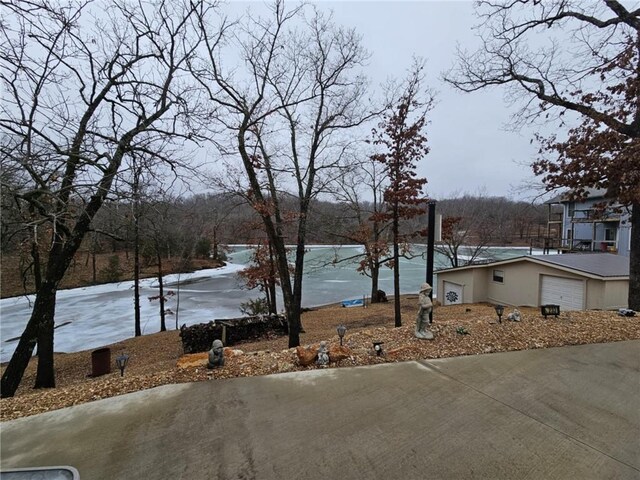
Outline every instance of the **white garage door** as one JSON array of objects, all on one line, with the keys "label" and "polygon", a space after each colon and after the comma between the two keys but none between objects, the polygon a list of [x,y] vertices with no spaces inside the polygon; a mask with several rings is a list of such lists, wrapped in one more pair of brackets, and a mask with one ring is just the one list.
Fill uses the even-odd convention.
[{"label": "white garage door", "polygon": [[443,282],[444,292],[444,305],[461,304],[463,295],[463,286],[461,285],[445,281]]},{"label": "white garage door", "polygon": [[584,307],[584,282],[579,280],[564,278],[546,275],[542,275],[541,286],[541,305],[548,304],[553,304],[560,305],[561,309],[568,310],[582,310]]}]

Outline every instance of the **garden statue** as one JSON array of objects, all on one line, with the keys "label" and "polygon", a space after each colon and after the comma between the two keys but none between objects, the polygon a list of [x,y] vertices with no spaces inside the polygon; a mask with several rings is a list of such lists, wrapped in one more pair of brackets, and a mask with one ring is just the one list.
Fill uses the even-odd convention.
[{"label": "garden statue", "polygon": [[329,364],[329,360],[328,349],[325,341],[321,341],[320,344],[318,351],[316,363],[323,366]]},{"label": "garden statue", "polygon": [[433,288],[427,283],[423,283],[420,290],[418,298],[419,304],[419,310],[416,321],[415,336],[420,339],[433,339],[434,337],[432,332],[428,329],[429,325],[429,315],[432,311],[433,307],[430,296],[429,296]]},{"label": "garden statue", "polygon": [[517,308],[515,308],[514,311],[507,316],[507,319],[513,321],[520,322],[521,320],[521,314]]},{"label": "garden statue", "polygon": [[219,367],[224,365],[224,349],[222,341],[218,339],[213,341],[211,350],[208,353],[209,360],[208,361],[207,368],[211,369],[214,368]]}]

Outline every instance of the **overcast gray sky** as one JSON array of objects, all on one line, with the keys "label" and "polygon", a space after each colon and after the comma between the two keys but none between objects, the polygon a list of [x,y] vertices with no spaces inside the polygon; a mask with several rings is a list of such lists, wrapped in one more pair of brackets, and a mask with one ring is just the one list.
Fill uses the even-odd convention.
[{"label": "overcast gray sky", "polygon": [[[531,143],[534,133],[534,128],[525,128],[516,132],[507,128],[516,109],[508,105],[504,99],[505,91],[499,88],[468,94],[456,90],[441,79],[443,73],[454,65],[456,45],[473,51],[480,44],[472,27],[478,23],[472,1],[319,1],[313,2],[320,10],[333,10],[335,23],[347,27],[353,27],[362,37],[364,47],[372,54],[367,72],[373,89],[379,90],[379,86],[391,77],[401,80],[405,77],[414,55],[426,59],[426,77],[429,87],[435,91],[436,105],[429,116],[430,122],[427,131],[431,153],[419,163],[418,174],[428,179],[426,194],[433,198],[440,199],[469,193],[531,200],[540,190],[523,190],[524,184],[541,183],[534,176],[529,165],[536,156],[537,146]],[[229,14],[242,15],[248,8],[259,13],[265,4],[261,1],[232,1],[224,8]]]},{"label": "overcast gray sky", "polygon": [[472,29],[477,22],[471,1],[415,1],[411,2],[333,1],[317,3],[322,8],[333,9],[336,23],[355,27],[363,38],[363,44],[371,51],[370,75],[374,84],[379,83],[389,76],[402,78],[414,54],[427,59],[427,81],[437,92],[437,104],[430,116],[431,123],[427,131],[431,152],[419,167],[419,174],[428,178],[427,192],[431,197],[442,198],[459,193],[476,193],[483,188],[488,195],[502,195],[521,199],[525,194],[513,189],[535,178],[527,165],[535,156],[536,146],[529,144],[534,130],[528,129],[515,133],[505,129],[514,110],[505,103],[502,90],[498,89],[468,94],[457,91],[441,80],[441,73],[452,66],[457,43],[471,50],[478,42]]}]

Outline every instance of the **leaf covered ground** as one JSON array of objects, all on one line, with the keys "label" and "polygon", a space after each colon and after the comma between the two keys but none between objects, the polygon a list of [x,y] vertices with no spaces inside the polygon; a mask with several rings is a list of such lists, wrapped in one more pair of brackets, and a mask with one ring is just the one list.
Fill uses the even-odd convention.
[{"label": "leaf covered ground", "polygon": [[[344,343],[351,351],[350,357],[328,367],[298,365],[295,349],[288,349],[286,336],[233,346],[237,353],[228,357],[224,367],[210,371],[201,365],[178,369],[177,364],[183,353],[178,332],[172,331],[137,337],[110,345],[112,358],[122,353],[130,354],[130,361],[123,378],[114,367],[112,373],[96,378],[91,378],[91,351],[56,354],[56,389],[32,390],[37,359],[32,359],[16,397],[0,400],[0,420],[4,421],[45,412],[166,384],[199,381],[215,381],[226,378],[253,376],[321,368],[337,368],[391,362],[480,354],[518,350],[640,339],[640,317],[619,317],[616,312],[598,311],[562,312],[558,318],[543,318],[537,308],[521,308],[522,322],[512,322],[504,319],[511,310],[506,309],[502,323],[498,323],[493,306],[486,304],[462,305],[439,307],[434,311],[432,328],[435,340],[419,340],[413,336],[418,296],[406,296],[402,298],[403,327],[393,328],[393,303],[346,309],[339,306],[328,306],[304,313],[302,321],[305,332],[301,336],[302,345],[316,344],[323,340],[332,343],[339,343],[336,328],[341,323],[348,327]],[[383,342],[384,356],[375,355],[373,341]]]}]

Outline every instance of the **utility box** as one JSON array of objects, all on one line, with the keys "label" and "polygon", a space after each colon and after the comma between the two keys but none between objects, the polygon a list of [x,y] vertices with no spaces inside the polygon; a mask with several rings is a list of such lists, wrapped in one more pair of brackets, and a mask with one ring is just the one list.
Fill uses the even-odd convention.
[{"label": "utility box", "polygon": [[96,377],[110,373],[111,373],[111,353],[110,348],[100,348],[100,349],[93,351],[91,355],[92,369],[91,377]]}]

